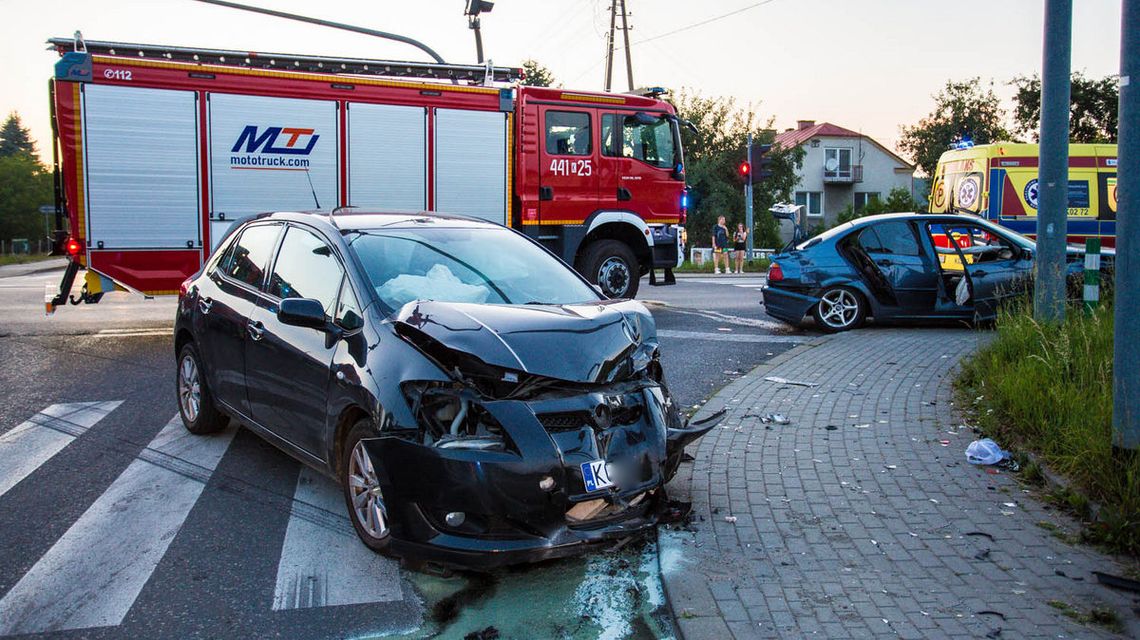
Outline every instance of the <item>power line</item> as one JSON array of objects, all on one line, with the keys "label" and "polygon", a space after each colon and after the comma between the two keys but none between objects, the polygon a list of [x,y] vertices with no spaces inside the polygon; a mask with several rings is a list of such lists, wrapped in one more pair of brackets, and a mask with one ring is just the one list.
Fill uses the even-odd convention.
[{"label": "power line", "polygon": [[[733,11],[713,17],[675,29],[674,30],[631,43],[630,48],[637,45],[654,41],[715,22],[774,2],[776,0],[762,0]],[[604,62],[608,56],[603,56],[569,81],[571,84],[590,72],[600,63]],[[614,51],[620,51],[625,49],[624,45],[621,47],[616,47]]]},{"label": "power line", "polygon": [[634,45],[642,44],[670,36],[682,32],[709,24],[753,9],[770,3],[776,0],[763,0],[736,10],[695,23],[661,34],[642,40],[632,43]]}]

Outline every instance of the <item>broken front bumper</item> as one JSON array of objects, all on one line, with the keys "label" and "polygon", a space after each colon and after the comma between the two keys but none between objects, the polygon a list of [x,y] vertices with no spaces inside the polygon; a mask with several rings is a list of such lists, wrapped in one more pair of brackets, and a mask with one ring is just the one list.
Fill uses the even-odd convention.
[{"label": "broken front bumper", "polygon": [[[470,568],[483,568],[562,557],[648,530],[656,524],[664,495],[662,488],[675,471],[685,445],[711,429],[715,421],[691,427],[681,426],[677,409],[668,402],[663,388],[652,382],[616,384],[602,391],[527,401],[501,400],[481,402],[481,406],[502,425],[508,445],[502,450],[442,448],[395,436],[372,439],[365,446],[383,477],[382,486],[392,527],[391,551],[400,556]],[[610,467],[615,486],[587,492],[582,464],[604,460]],[[463,518],[447,517],[460,512]]]}]

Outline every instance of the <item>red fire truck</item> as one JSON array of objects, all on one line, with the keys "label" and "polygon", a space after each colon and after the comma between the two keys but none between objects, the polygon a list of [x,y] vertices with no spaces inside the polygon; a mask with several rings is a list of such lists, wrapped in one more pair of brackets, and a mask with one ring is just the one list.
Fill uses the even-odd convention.
[{"label": "red fire truck", "polygon": [[679,265],[678,225],[684,222],[685,181],[678,117],[656,91],[645,95],[593,93],[519,85],[522,70],[484,65],[427,64],[84,41],[78,38],[49,40],[60,54],[51,83],[58,226],[56,246],[72,260],[59,289],[44,300],[49,313],[65,302],[80,269],[86,269],[83,292],[70,301],[93,303],[114,287],[150,295],[175,294],[182,280],[197,271],[235,220],[264,211],[359,207],[467,214],[509,225],[540,242],[614,297],[634,297],[642,274]]}]

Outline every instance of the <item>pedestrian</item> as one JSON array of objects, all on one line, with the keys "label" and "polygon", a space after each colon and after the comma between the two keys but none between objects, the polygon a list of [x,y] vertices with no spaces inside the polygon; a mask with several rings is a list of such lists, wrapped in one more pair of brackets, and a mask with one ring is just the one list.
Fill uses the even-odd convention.
[{"label": "pedestrian", "polygon": [[731,272],[728,254],[728,231],[725,222],[725,216],[722,215],[717,217],[717,223],[712,230],[712,239],[714,270],[715,274],[720,274],[720,263],[723,258],[726,274]]},{"label": "pedestrian", "polygon": [[743,273],[743,269],[746,247],[746,241],[748,234],[744,227],[743,223],[738,223],[737,228],[733,238],[734,242],[733,249],[735,255],[736,273]]}]

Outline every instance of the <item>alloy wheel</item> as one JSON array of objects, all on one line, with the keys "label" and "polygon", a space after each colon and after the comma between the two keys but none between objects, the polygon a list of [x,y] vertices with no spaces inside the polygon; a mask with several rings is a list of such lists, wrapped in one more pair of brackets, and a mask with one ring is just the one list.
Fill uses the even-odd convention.
[{"label": "alloy wheel", "polygon": [[199,375],[199,369],[194,359],[190,354],[186,354],[182,359],[179,367],[178,388],[180,407],[187,421],[191,423],[195,422],[199,415],[201,400],[201,383]]},{"label": "alloy wheel", "polygon": [[371,538],[381,539],[387,536],[389,531],[387,512],[379,482],[371,460],[364,447],[363,442],[357,442],[350,456],[348,475],[348,482],[355,519]]},{"label": "alloy wheel", "polygon": [[858,319],[860,308],[860,303],[853,293],[845,289],[834,289],[825,293],[820,300],[819,316],[823,323],[833,329],[844,329],[849,327]]}]

